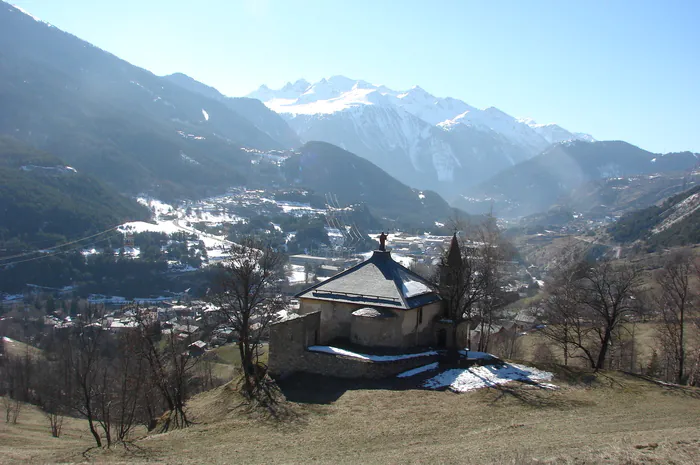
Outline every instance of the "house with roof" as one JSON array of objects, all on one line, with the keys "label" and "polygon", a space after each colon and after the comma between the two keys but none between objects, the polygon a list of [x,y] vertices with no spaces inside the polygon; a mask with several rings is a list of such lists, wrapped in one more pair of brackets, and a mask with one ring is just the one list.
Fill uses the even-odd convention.
[{"label": "house with roof", "polygon": [[442,301],[434,285],[394,260],[388,250],[376,250],[369,259],[303,291],[296,296],[300,303],[299,315],[304,315],[320,311],[320,325],[316,343],[329,345],[335,341],[345,341],[370,348],[408,348],[418,346],[436,345],[438,336],[433,323],[443,315]]}]

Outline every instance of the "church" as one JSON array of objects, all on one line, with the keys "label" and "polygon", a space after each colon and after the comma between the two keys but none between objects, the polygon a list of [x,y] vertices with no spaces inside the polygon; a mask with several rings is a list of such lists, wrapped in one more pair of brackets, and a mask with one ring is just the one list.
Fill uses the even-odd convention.
[{"label": "church", "polygon": [[451,321],[445,319],[445,303],[434,284],[395,261],[385,246],[386,235],[382,234],[379,248],[366,260],[324,281],[312,286],[295,295],[301,304],[298,313],[271,326],[270,336],[269,368],[271,375],[281,377],[297,371],[351,378],[356,377],[375,378],[393,375],[437,360],[438,354],[435,349],[445,348],[451,344]]},{"label": "church", "polygon": [[[300,303],[299,315],[320,312],[320,326],[316,344],[330,344],[336,342],[345,342],[370,348],[408,349],[414,347],[445,347],[451,334],[449,321],[444,320],[444,302],[435,285],[402,265],[393,259],[385,244],[387,236],[382,232],[379,248],[367,260],[305,290],[296,295]],[[448,263],[460,251],[455,236],[450,247]]]},{"label": "church", "polygon": [[304,315],[313,312],[320,312],[320,324],[319,344],[329,344],[335,341],[346,341],[366,347],[389,348],[405,348],[436,345],[438,342],[433,323],[442,316],[443,303],[434,285],[391,258],[391,252],[382,249],[374,251],[369,259],[301,292],[296,296],[300,302],[299,314]]}]

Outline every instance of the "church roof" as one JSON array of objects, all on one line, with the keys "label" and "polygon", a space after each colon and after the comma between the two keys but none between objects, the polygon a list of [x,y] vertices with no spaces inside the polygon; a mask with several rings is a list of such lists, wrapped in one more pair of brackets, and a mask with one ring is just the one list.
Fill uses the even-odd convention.
[{"label": "church roof", "polygon": [[378,307],[385,307],[399,309],[413,309],[440,300],[436,288],[429,282],[392,259],[389,252],[376,250],[369,259],[299,293],[296,297],[301,298],[352,303]]}]

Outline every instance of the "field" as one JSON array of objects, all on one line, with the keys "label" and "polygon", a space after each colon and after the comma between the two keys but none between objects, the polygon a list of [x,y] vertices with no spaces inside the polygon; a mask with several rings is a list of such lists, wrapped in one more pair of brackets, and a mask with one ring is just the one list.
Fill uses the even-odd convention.
[{"label": "field", "polygon": [[269,419],[241,407],[241,399],[230,384],[199,395],[189,403],[189,414],[197,423],[190,429],[136,438],[127,450],[119,445],[112,450],[90,449],[91,441],[83,420],[67,419],[62,438],[52,439],[42,414],[30,406],[22,411],[18,425],[0,424],[0,463],[82,462],[88,460],[103,462],[212,463],[566,463],[695,464],[700,456],[700,390],[666,385],[642,378],[613,372],[596,374],[551,367],[557,372],[553,382],[561,387],[555,392],[516,382],[494,388],[460,394],[420,389],[420,380],[361,382],[297,375],[280,385],[287,398],[281,420]]}]

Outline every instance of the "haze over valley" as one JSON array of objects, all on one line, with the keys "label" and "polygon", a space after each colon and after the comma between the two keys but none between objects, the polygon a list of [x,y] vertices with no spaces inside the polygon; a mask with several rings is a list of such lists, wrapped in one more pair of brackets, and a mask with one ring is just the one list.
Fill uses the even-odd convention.
[{"label": "haze over valley", "polygon": [[[95,3],[73,0],[63,9],[41,0],[0,4],[0,396],[7,421],[0,425],[0,462],[108,462],[247,463],[443,462],[475,463],[694,463],[700,446],[700,325],[700,146],[687,129],[699,96],[686,92],[698,46],[678,9],[592,7],[516,5],[497,11],[487,4],[409,5],[388,15],[387,4],[357,6],[339,16],[339,6],[314,2],[296,7],[276,2],[212,3],[210,12],[176,2],[156,13],[151,2]],[[646,47],[632,23],[644,25],[658,48]]]}]

